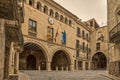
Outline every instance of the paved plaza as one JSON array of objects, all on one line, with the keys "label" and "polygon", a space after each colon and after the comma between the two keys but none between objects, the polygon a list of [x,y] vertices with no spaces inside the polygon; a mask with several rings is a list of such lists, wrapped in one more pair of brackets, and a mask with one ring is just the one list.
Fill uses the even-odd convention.
[{"label": "paved plaza", "polygon": [[[49,71],[51,72],[45,71],[22,71],[22,73],[29,75],[25,78],[25,74],[23,78],[25,79],[24,80],[112,80],[107,77],[103,76],[101,76],[105,74],[105,75],[109,73],[106,71]],[[24,79],[19,79],[22,80]]]}]

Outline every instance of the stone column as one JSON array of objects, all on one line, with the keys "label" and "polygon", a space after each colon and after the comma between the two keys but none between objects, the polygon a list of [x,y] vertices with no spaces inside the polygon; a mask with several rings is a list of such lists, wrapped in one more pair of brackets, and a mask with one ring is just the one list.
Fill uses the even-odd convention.
[{"label": "stone column", "polygon": [[66,66],[66,71],[68,71],[68,66]]},{"label": "stone column", "polygon": [[14,66],[14,60],[15,56],[13,55],[15,55],[15,51],[13,46],[14,44],[14,42],[12,42],[10,47],[10,51],[9,64],[9,74],[13,74],[14,72],[14,68],[15,64]]},{"label": "stone column", "polygon": [[63,65],[61,68],[61,71],[63,71]]},{"label": "stone column", "polygon": [[41,70],[41,66],[39,64],[38,68],[39,72]]},{"label": "stone column", "polygon": [[82,70],[85,70],[85,61],[83,61],[82,64]]},{"label": "stone column", "polygon": [[56,71],[58,71],[58,66],[56,66]]},{"label": "stone column", "polygon": [[70,70],[73,71],[74,71],[74,64],[71,64],[70,66]]},{"label": "stone column", "polygon": [[91,70],[91,61],[89,61],[88,64],[88,70]]},{"label": "stone column", "polygon": [[51,71],[51,62],[47,62],[47,65],[46,66],[48,71]]},{"label": "stone column", "polygon": [[15,49],[14,58],[14,73],[17,73],[19,69],[19,51],[18,53]]},{"label": "stone column", "polygon": [[76,70],[78,70],[78,60],[76,60]]},{"label": "stone column", "polygon": [[4,64],[5,52],[5,37],[4,24],[4,20],[0,19],[0,43],[1,41],[0,46],[0,80],[3,80],[4,74],[4,68],[7,66],[4,66],[5,62]]}]

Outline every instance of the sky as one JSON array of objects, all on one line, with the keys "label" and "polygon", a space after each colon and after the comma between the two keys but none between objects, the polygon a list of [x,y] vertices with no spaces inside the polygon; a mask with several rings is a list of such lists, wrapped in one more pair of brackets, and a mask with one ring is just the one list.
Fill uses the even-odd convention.
[{"label": "sky", "polygon": [[107,0],[53,0],[56,2],[61,5],[68,10],[77,16],[81,19],[83,20],[81,21],[86,21],[91,19],[94,18],[95,18],[95,19],[100,26],[103,26],[107,24]]}]

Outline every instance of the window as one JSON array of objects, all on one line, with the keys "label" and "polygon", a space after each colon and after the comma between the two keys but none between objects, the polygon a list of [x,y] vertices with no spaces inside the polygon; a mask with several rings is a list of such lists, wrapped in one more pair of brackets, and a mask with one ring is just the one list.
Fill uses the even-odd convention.
[{"label": "window", "polygon": [[35,21],[31,19],[29,19],[29,30],[36,32],[36,29],[37,25],[36,21]]},{"label": "window", "polygon": [[62,15],[60,17],[60,21],[63,22],[64,22],[64,19]]},{"label": "window", "polygon": [[41,10],[41,3],[39,2],[37,2],[37,9],[40,10]]},{"label": "window", "polygon": [[34,0],[29,0],[29,5],[32,6],[34,5]]},{"label": "window", "polygon": [[67,25],[68,21],[67,18],[65,18],[65,22]]},{"label": "window", "polygon": [[76,57],[79,57],[79,50],[77,50],[76,53]]},{"label": "window", "polygon": [[73,21],[69,20],[69,25],[72,26],[72,22]]},{"label": "window", "polygon": [[86,50],[88,53],[88,43],[86,46]]},{"label": "window", "polygon": [[85,37],[85,33],[83,29],[82,31],[82,37],[84,40]]},{"label": "window", "polygon": [[83,51],[85,51],[85,43],[83,41]]},{"label": "window", "polygon": [[88,33],[86,33],[86,38],[88,41]]},{"label": "window", "polygon": [[46,6],[44,6],[44,8],[43,12],[47,14],[48,14],[48,7]]},{"label": "window", "polygon": [[93,21],[91,21],[90,24],[90,26],[93,26]]},{"label": "window", "polygon": [[77,34],[80,34],[80,29],[81,28],[77,27]]},{"label": "window", "polygon": [[98,40],[99,40],[103,41],[104,39],[104,37],[102,33],[100,32],[98,32]]},{"label": "window", "polygon": [[59,20],[59,15],[56,11],[55,16],[55,18]]},{"label": "window", "polygon": [[96,50],[100,50],[100,43],[96,43]]},{"label": "window", "polygon": [[54,29],[50,27],[48,27],[47,30],[47,40],[52,41],[53,41],[54,33]]},{"label": "window", "polygon": [[102,37],[101,36],[101,32],[98,32],[98,38]]},{"label": "window", "polygon": [[50,16],[53,17],[54,17],[54,13],[52,9],[50,9]]},{"label": "window", "polygon": [[76,40],[76,49],[79,48],[79,40]]}]

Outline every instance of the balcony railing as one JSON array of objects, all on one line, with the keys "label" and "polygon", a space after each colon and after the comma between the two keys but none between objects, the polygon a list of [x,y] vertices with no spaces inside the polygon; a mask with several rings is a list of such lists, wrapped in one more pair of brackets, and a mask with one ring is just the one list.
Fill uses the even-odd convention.
[{"label": "balcony railing", "polygon": [[109,36],[110,42],[116,43],[120,41],[120,22],[109,32]]}]

